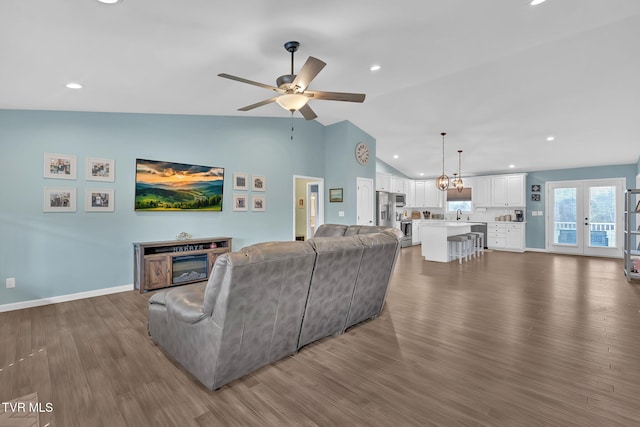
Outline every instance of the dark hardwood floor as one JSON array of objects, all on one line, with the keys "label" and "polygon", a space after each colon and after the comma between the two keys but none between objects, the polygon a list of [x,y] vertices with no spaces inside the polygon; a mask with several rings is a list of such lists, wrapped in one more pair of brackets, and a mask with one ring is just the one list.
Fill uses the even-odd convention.
[{"label": "dark hardwood floor", "polygon": [[4,402],[36,392],[40,404],[51,403],[53,412],[40,412],[40,426],[210,426],[227,425],[284,426],[386,425],[591,426],[640,425],[640,283],[626,283],[621,260],[547,254],[492,252],[463,265],[426,262],[420,258],[420,247],[402,249],[384,311],[379,318],[354,327],[341,336],[325,339],[305,347],[298,353],[211,393],[165,356],[150,340],[146,331],[146,305],[150,294],[124,293],[0,314],[0,400]]}]

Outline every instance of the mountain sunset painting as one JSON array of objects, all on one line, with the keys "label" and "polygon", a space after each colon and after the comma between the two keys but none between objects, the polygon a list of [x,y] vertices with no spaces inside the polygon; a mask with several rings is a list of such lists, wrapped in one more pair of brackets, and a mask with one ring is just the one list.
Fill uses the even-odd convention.
[{"label": "mountain sunset painting", "polygon": [[139,159],[136,159],[136,168],[135,210],[183,210],[222,211],[224,175],[224,168]]}]

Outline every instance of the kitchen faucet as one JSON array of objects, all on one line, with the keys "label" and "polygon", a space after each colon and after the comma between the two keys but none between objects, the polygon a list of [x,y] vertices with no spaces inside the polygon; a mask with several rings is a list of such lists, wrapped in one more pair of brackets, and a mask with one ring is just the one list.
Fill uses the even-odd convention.
[{"label": "kitchen faucet", "polygon": [[461,209],[457,209],[456,220],[460,220],[461,219],[462,213]]}]

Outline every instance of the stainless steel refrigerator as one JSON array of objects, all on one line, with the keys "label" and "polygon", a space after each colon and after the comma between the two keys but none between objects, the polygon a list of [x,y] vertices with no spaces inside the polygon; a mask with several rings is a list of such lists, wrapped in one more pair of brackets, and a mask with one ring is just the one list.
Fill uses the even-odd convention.
[{"label": "stainless steel refrigerator", "polygon": [[394,208],[392,205],[391,193],[380,191],[376,191],[376,225],[384,226],[388,226],[390,227],[394,226]]}]

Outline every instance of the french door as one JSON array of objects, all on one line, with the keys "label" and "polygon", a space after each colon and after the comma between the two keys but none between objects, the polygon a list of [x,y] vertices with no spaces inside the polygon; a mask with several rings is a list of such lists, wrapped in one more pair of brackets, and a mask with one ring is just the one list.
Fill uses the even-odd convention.
[{"label": "french door", "polygon": [[622,253],[623,196],[625,180],[621,178],[611,179],[576,181],[547,182],[546,189],[548,202],[547,207],[547,247],[549,251],[563,253],[594,256],[621,257]]}]

